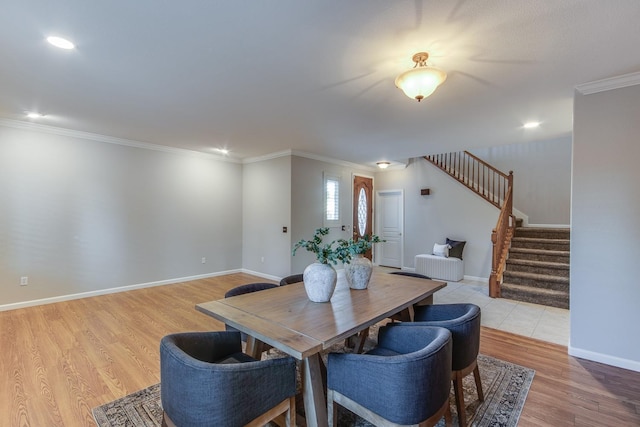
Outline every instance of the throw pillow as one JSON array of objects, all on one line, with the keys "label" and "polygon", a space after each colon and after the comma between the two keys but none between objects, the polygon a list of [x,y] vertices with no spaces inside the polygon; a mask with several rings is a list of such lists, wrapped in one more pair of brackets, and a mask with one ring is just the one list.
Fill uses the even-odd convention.
[{"label": "throw pillow", "polygon": [[453,257],[458,258],[462,260],[463,259],[462,255],[464,247],[466,243],[466,241],[459,241],[448,239],[447,237],[446,242],[450,247],[449,254],[450,257]]},{"label": "throw pillow", "polygon": [[435,243],[433,249],[433,255],[443,257],[449,257],[449,250],[450,246],[447,244],[442,245]]}]

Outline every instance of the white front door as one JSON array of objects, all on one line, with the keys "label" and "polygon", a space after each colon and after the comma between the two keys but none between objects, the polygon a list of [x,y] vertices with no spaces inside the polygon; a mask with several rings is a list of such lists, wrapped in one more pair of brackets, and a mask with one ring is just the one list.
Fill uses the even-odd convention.
[{"label": "white front door", "polygon": [[402,190],[394,190],[392,191],[379,191],[376,195],[377,233],[385,242],[377,245],[377,249],[380,255],[376,257],[379,265],[384,266],[402,268],[403,234],[403,194]]}]

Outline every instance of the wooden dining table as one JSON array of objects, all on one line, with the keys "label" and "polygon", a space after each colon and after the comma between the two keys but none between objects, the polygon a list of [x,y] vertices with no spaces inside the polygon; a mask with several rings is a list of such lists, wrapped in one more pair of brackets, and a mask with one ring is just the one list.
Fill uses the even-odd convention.
[{"label": "wooden dining table", "polygon": [[436,291],[447,285],[443,282],[374,271],[367,289],[361,290],[350,289],[343,275],[339,275],[336,289],[330,301],[325,303],[310,302],[306,294],[303,283],[288,285],[214,301],[197,304],[196,309],[248,334],[246,352],[260,360],[263,342],[301,361],[301,372],[302,392],[307,426],[327,426],[327,411],[322,378],[320,352],[345,339],[355,335],[382,320],[398,313],[406,313],[405,318],[410,319],[413,304],[428,302]]}]

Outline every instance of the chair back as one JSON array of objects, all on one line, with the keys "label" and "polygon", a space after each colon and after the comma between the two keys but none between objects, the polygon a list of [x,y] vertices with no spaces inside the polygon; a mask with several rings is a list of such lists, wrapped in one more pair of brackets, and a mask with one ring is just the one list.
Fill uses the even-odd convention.
[{"label": "chair back", "polygon": [[425,279],[431,279],[431,278],[425,275],[417,273],[404,271],[396,271],[388,273],[391,274],[404,276]]},{"label": "chair back", "polygon": [[365,354],[339,354],[333,353],[329,355],[327,384],[329,390],[334,390],[363,407],[392,423],[403,425],[414,425],[430,418],[448,404],[451,380],[451,355],[452,348],[450,332],[444,328],[424,327],[410,328],[392,324],[380,328],[378,347]]},{"label": "chair back", "polygon": [[244,294],[251,293],[263,290],[274,288],[278,286],[277,284],[269,283],[251,283],[249,284],[241,285],[231,289],[226,292],[224,297],[227,298]]},{"label": "chair back", "polygon": [[237,427],[243,426],[259,416],[267,412],[282,401],[295,395],[295,377],[296,361],[291,357],[258,361],[242,353],[240,334],[236,332],[215,331],[217,332],[193,332],[168,335],[161,339],[160,350],[161,399],[164,412],[176,426],[212,427],[221,425]]},{"label": "chair back", "polygon": [[452,371],[461,370],[472,364],[477,358],[479,352],[480,340],[481,308],[474,304],[437,304],[435,305],[430,305],[415,307],[414,325],[420,324],[422,325],[443,327],[449,330],[452,335],[453,346]]},{"label": "chair back", "polygon": [[281,279],[280,284],[280,286],[283,286],[295,283],[303,282],[303,274],[295,274],[293,275],[287,276]]}]

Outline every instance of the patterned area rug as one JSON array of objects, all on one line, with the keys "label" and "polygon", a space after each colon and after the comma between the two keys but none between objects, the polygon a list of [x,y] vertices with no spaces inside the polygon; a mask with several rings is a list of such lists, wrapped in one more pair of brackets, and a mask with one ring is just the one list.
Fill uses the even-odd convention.
[{"label": "patterned area rug", "polygon": [[[468,375],[463,381],[466,411],[469,425],[480,427],[516,427],[534,376],[534,370],[481,354],[478,358],[478,362],[485,398],[484,402],[478,401],[473,375]],[[160,399],[160,383],[149,387],[93,409],[93,414],[98,427],[157,427],[161,426],[162,410]],[[338,427],[371,427],[371,424],[339,406],[338,411]],[[377,335],[377,325],[372,327],[364,348],[369,349],[374,346]],[[451,407],[453,418],[453,426],[458,425],[455,401],[452,386],[451,397]],[[350,352],[351,348],[340,345],[336,345],[330,349],[335,352]],[[266,358],[282,357],[284,355],[273,348],[266,354]],[[300,397],[297,402],[298,412],[303,414],[304,410]],[[444,426],[444,419],[437,425]],[[326,353],[323,357],[326,364]]]}]

